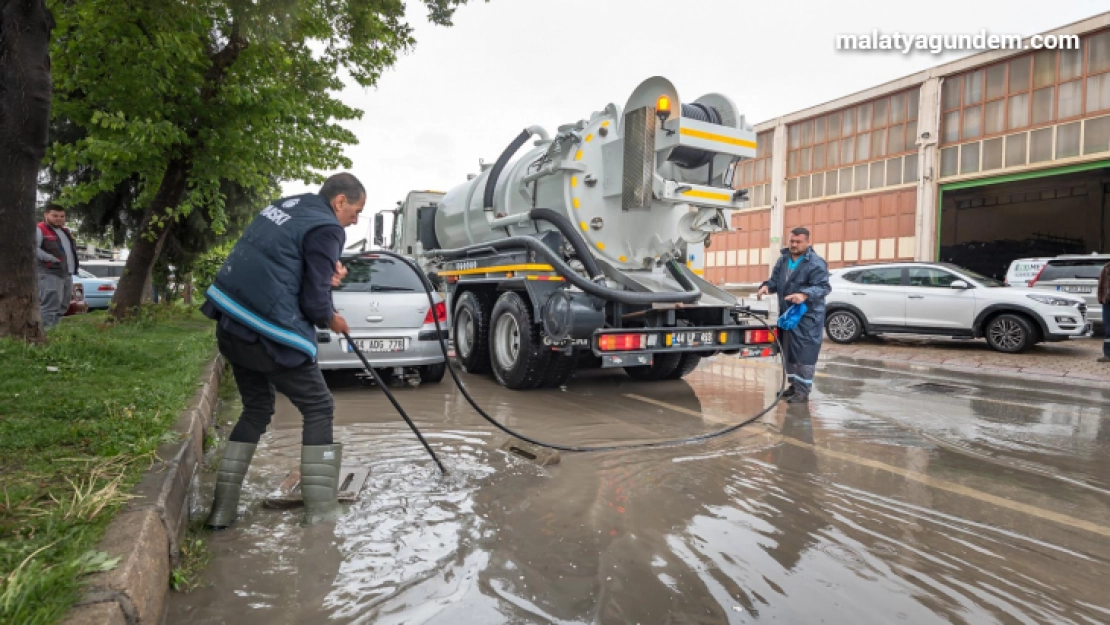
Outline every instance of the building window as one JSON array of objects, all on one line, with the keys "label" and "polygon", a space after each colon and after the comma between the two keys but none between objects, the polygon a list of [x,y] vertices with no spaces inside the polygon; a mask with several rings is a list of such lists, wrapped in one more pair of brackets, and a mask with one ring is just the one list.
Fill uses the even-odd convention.
[{"label": "building window", "polygon": [[[900,184],[903,176],[886,176],[886,160],[916,151],[919,89],[913,88],[811,119],[790,124],[788,130],[787,179],[810,175],[809,197],[814,198]],[[800,190],[793,196],[798,200],[806,199]],[[884,165],[872,172],[872,162]],[[827,173],[822,178],[812,174]]]},{"label": "building window", "polygon": [[758,133],[757,138],[756,158],[745,161],[739,165],[738,181],[733,185],[737,188],[749,190],[750,206],[755,207],[771,205],[772,193],[770,192],[771,166],[773,152],[774,130]]}]

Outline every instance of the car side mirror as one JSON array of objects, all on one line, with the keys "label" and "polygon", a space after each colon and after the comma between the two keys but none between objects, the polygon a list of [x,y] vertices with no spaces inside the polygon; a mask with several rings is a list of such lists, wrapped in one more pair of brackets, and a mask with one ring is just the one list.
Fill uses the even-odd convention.
[{"label": "car side mirror", "polygon": [[373,241],[375,246],[381,247],[383,243],[384,217],[383,213],[379,212],[374,215],[374,224]]},{"label": "car side mirror", "polygon": [[951,283],[950,287],[953,289],[964,290],[970,289],[971,285],[967,282],[963,280],[956,280]]}]

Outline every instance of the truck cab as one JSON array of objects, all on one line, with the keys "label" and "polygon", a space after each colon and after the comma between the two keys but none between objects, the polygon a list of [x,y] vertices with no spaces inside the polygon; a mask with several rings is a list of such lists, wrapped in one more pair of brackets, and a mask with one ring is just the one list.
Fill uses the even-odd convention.
[{"label": "truck cab", "polygon": [[[437,191],[424,190],[409,192],[404,201],[399,201],[396,209],[378,212],[374,218],[374,244],[380,248],[388,250],[414,258],[423,266],[421,241],[429,241],[428,237],[435,238],[434,212],[444,193]],[[385,240],[385,227],[384,218],[386,214],[393,214],[392,227],[388,241]]]}]

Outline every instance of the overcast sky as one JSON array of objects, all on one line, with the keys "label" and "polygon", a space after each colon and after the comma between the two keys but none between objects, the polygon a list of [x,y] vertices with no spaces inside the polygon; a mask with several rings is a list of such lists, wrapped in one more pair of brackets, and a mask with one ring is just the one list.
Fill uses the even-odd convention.
[{"label": "overcast sky", "polygon": [[[662,74],[675,84],[682,99],[691,100],[711,91],[729,95],[753,124],[858,91],[968,54],[933,55],[927,52],[836,52],[835,35],[871,32],[929,34],[991,33],[1032,35],[1106,11],[1106,0],[1073,0],[1049,3],[1042,0],[936,0],[913,7],[903,3],[854,0],[756,3],[733,0],[494,0],[461,6],[450,29],[428,24],[421,1],[408,0],[410,20],[418,43],[370,90],[354,85],[342,93],[341,100],[364,111],[363,120],[349,125],[361,142],[347,149],[355,173],[368,188],[368,203],[360,223],[347,230],[349,244],[367,235],[375,211],[392,208],[412,189],[448,190],[478,170],[479,158],[492,162],[523,127],[537,123],[553,131],[557,125],[575,122],[613,102],[623,106],[634,87],[647,77]],[[295,180],[282,186],[285,194],[302,193],[310,188]]]}]

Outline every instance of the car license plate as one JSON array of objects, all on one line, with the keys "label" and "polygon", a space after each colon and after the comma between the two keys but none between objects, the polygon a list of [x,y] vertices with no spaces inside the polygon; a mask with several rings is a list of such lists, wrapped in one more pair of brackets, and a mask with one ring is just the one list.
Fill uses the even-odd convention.
[{"label": "car license plate", "polygon": [[714,345],[714,332],[676,332],[673,336],[673,346],[695,347],[705,345]]},{"label": "car license plate", "polygon": [[1072,293],[1077,293],[1088,294],[1092,292],[1092,288],[1088,286],[1059,286],[1057,290],[1061,292]]},{"label": "car license plate", "polygon": [[[402,338],[383,338],[381,339],[352,339],[353,343],[364,353],[399,352],[404,351],[406,347],[406,340]],[[346,352],[353,353],[353,347],[344,340],[344,347]]]}]

